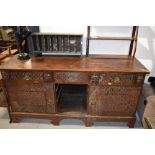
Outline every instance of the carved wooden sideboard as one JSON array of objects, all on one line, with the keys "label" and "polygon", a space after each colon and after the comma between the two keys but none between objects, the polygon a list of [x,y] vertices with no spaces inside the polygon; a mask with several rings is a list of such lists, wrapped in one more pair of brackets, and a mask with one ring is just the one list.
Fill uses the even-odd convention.
[{"label": "carved wooden sideboard", "polygon": [[22,118],[35,118],[50,119],[54,125],[58,125],[61,119],[68,118],[73,118],[82,119],[85,123],[86,126],[91,126],[94,121],[117,121],[128,122],[129,127],[134,127],[136,118],[135,116],[136,110],[145,76],[149,71],[135,58],[102,58],[84,57],[77,58],[79,57],[70,58],[72,57],[33,57],[29,60],[23,61],[17,59],[16,55],[0,66],[0,68],[7,96],[9,113],[11,122],[16,122]]}]

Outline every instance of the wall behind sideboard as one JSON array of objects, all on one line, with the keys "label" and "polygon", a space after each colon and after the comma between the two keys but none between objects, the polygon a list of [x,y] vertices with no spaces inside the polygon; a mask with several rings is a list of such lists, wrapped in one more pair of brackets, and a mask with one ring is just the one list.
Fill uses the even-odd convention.
[{"label": "wall behind sideboard", "polygon": [[[151,73],[149,76],[155,76],[155,26],[140,26],[139,29],[138,44],[137,49],[136,56],[141,63],[151,71]],[[129,48],[129,44],[131,44],[127,41],[91,41],[90,49],[90,53],[95,54],[102,54],[100,53],[107,54],[127,54]],[[130,36],[132,31],[132,27],[130,26],[96,26],[92,28],[92,35],[101,36]],[[85,27],[71,27],[53,26],[40,26],[40,32],[51,32],[70,33],[83,33],[83,54],[87,53],[86,52],[86,36],[87,28]],[[147,77],[145,81],[146,82],[147,82]]]}]

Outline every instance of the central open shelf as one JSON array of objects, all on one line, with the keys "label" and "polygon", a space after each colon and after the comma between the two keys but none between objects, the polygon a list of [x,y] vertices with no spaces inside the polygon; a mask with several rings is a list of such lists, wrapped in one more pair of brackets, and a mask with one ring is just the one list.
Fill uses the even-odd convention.
[{"label": "central open shelf", "polygon": [[83,85],[69,84],[56,84],[56,91],[57,107],[57,111],[60,113],[74,113],[81,114],[86,112],[87,95],[87,85]]}]

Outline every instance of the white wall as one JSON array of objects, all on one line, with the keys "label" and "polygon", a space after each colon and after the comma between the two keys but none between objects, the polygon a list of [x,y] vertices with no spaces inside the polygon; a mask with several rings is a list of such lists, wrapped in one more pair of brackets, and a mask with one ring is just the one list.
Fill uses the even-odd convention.
[{"label": "white wall", "polygon": [[[155,76],[155,27],[147,26],[140,26],[139,30],[138,43],[136,55],[139,61],[151,71],[150,75]],[[91,41],[90,48],[90,53],[93,54],[127,54],[129,49],[130,42],[128,41]],[[131,26],[96,26],[92,28],[92,36],[131,36],[132,28]],[[66,32],[75,33],[82,33],[84,34],[83,41],[83,54],[85,54],[86,48],[86,27],[63,27],[41,26],[40,29],[41,32],[59,32],[68,33]],[[147,77],[146,80],[147,82]]]},{"label": "white wall", "polygon": [[149,76],[155,76],[155,27],[153,26],[154,27],[148,26],[142,26],[141,28],[140,26],[139,33],[138,44],[136,56],[141,62],[144,66],[148,68],[150,71],[151,72]]}]

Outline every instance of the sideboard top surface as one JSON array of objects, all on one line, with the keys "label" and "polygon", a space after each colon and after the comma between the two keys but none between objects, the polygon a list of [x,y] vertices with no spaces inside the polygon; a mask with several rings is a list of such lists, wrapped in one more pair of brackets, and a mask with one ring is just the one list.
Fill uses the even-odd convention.
[{"label": "sideboard top surface", "polygon": [[146,74],[150,72],[135,58],[127,58],[129,59],[121,58],[117,59],[117,58],[104,58],[84,57],[31,57],[31,59],[27,60],[19,60],[17,55],[14,56],[6,59],[0,66],[0,70],[31,70],[50,71],[71,71],[90,72],[119,72],[126,73],[130,72],[135,73],[144,73]]}]

